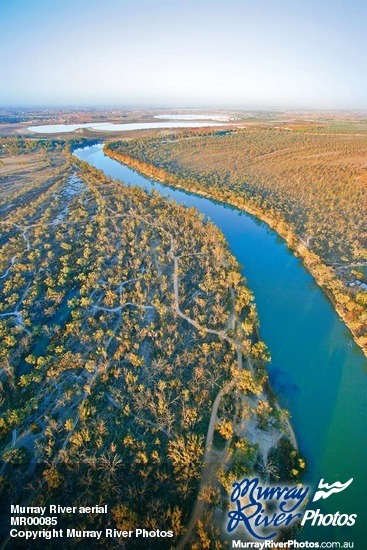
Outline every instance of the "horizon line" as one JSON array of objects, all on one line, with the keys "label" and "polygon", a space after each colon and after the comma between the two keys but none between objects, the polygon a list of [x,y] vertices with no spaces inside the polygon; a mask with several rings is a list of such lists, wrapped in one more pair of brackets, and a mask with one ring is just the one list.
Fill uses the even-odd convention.
[{"label": "horizon line", "polygon": [[266,106],[262,105],[252,106],[238,106],[211,105],[199,104],[195,106],[178,104],[174,105],[170,104],[162,105],[153,104],[113,103],[78,103],[62,104],[64,103],[42,104],[23,103],[15,104],[0,104],[0,110],[11,109],[106,109],[124,109],[128,110],[137,109],[162,110],[166,109],[169,110],[196,110],[200,109],[208,111],[218,110],[225,111],[232,111],[251,112],[255,111],[264,112],[304,111],[309,112],[367,112],[367,107],[335,107],[289,106],[285,105],[281,106]]}]

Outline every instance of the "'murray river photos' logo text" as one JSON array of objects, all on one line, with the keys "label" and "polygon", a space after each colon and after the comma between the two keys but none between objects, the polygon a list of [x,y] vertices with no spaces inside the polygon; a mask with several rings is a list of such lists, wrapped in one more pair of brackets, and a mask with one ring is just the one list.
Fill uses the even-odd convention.
[{"label": "'murray river photos' logo text", "polygon": [[[244,477],[243,481],[232,483],[233,490],[229,498],[234,507],[228,513],[227,531],[230,533],[234,531],[240,526],[244,527],[252,538],[260,540],[268,540],[276,537],[280,528],[292,526],[296,521],[301,521],[302,526],[309,521],[311,526],[351,526],[355,524],[356,514],[347,515],[339,513],[323,515],[319,510],[312,510],[302,511],[310,494],[310,487],[304,487],[300,485],[292,486],[262,486],[259,478],[248,479]],[[343,491],[352,483],[353,478],[343,484],[339,482],[329,485],[321,479],[311,502],[326,498],[335,493]]]},{"label": "'murray river photos' logo text", "polygon": [[[249,479],[245,478],[240,482],[233,483],[233,490],[230,497],[231,502],[235,504],[235,510],[231,510],[228,514],[229,519],[227,527],[228,532],[233,532],[241,523],[254,538],[264,540],[274,538],[277,534],[277,528],[284,526],[288,526],[301,517],[300,509],[306,498],[309,492],[309,487],[302,487],[296,486],[290,487],[282,486],[272,487],[274,486],[262,487],[259,478]],[[271,512],[267,509],[270,502],[273,504]]]}]

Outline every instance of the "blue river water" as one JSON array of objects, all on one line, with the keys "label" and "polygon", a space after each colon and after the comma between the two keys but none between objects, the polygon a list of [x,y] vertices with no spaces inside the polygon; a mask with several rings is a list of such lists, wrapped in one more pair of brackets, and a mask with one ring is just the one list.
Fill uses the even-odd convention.
[{"label": "blue river water", "polygon": [[243,273],[254,294],[259,316],[261,337],[269,347],[272,359],[269,369],[269,377],[281,406],[289,410],[301,453],[307,458],[308,469],[303,482],[315,488],[321,477],[329,484],[338,481],[344,483],[352,477],[354,481],[345,491],[309,505],[308,509],[319,509],[324,514],[357,514],[356,525],[340,527],[307,526],[299,536],[300,540],[354,542],[354,548],[361,549],[367,548],[367,527],[364,492],[367,488],[367,443],[366,439],[367,415],[367,360],[355,344],[349,331],[306,269],[287,247],[284,241],[263,222],[233,207],[162,185],[143,176],[103,154],[102,144],[77,150],[73,153],[80,159],[103,171],[108,176],[141,187],[155,190],[179,203],[196,208],[220,228],[226,238],[232,252],[243,267]]}]

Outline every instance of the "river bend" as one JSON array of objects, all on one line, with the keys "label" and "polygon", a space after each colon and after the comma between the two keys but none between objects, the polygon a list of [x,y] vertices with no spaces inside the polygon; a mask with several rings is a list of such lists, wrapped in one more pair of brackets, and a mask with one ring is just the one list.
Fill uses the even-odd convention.
[{"label": "river bend", "polygon": [[104,155],[101,144],[76,150],[74,154],[80,159],[101,170],[108,176],[147,189],[153,189],[179,203],[197,208],[223,231],[232,252],[243,267],[243,273],[254,294],[259,315],[261,336],[271,351],[272,360],[269,369],[269,377],[281,405],[289,410],[301,453],[306,457],[309,468],[304,482],[316,485],[321,477],[329,484],[339,481],[343,483],[354,477],[353,483],[345,492],[333,495],[326,500],[319,501],[308,508],[320,508],[322,513],[358,514],[355,527],[315,527],[305,529],[299,538],[311,541],[354,541],[356,550],[364,548],[367,538],[364,492],[367,487],[367,444],[366,439],[367,397],[367,362],[348,330],[311,276],[281,238],[263,222],[235,208],[152,181],[124,165]]}]

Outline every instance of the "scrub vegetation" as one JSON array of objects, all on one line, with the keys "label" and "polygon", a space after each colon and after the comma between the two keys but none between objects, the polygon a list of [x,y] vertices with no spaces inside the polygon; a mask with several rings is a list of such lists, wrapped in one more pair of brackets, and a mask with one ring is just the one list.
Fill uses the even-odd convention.
[{"label": "scrub vegetation", "polygon": [[[73,515],[72,528],[81,529],[115,527],[122,530],[138,528],[174,530],[174,538],[147,542],[149,548],[173,547],[185,533],[193,548],[206,548],[210,542],[210,519],[214,509],[224,509],[230,482],[256,469],[270,475],[296,480],[304,467],[292,447],[292,466],[283,471],[286,460],[268,465],[268,452],[290,435],[288,420],[269,391],[265,366],[269,356],[266,346],[257,339],[257,314],[251,294],[220,231],[192,209],[188,209],[150,193],[109,180],[98,171],[68,154],[80,142],[6,139],[3,143],[2,166],[13,164],[23,169],[2,172],[0,240],[0,454],[1,498],[5,510],[18,503],[29,506],[60,504],[66,506],[108,504],[110,515],[88,517],[88,528]],[[140,542],[129,538],[125,547],[139,547]],[[3,533],[9,528],[4,514]],[[69,526],[66,516],[59,526]],[[63,539],[63,548],[74,542]],[[222,544],[213,533],[218,549]]]}]

